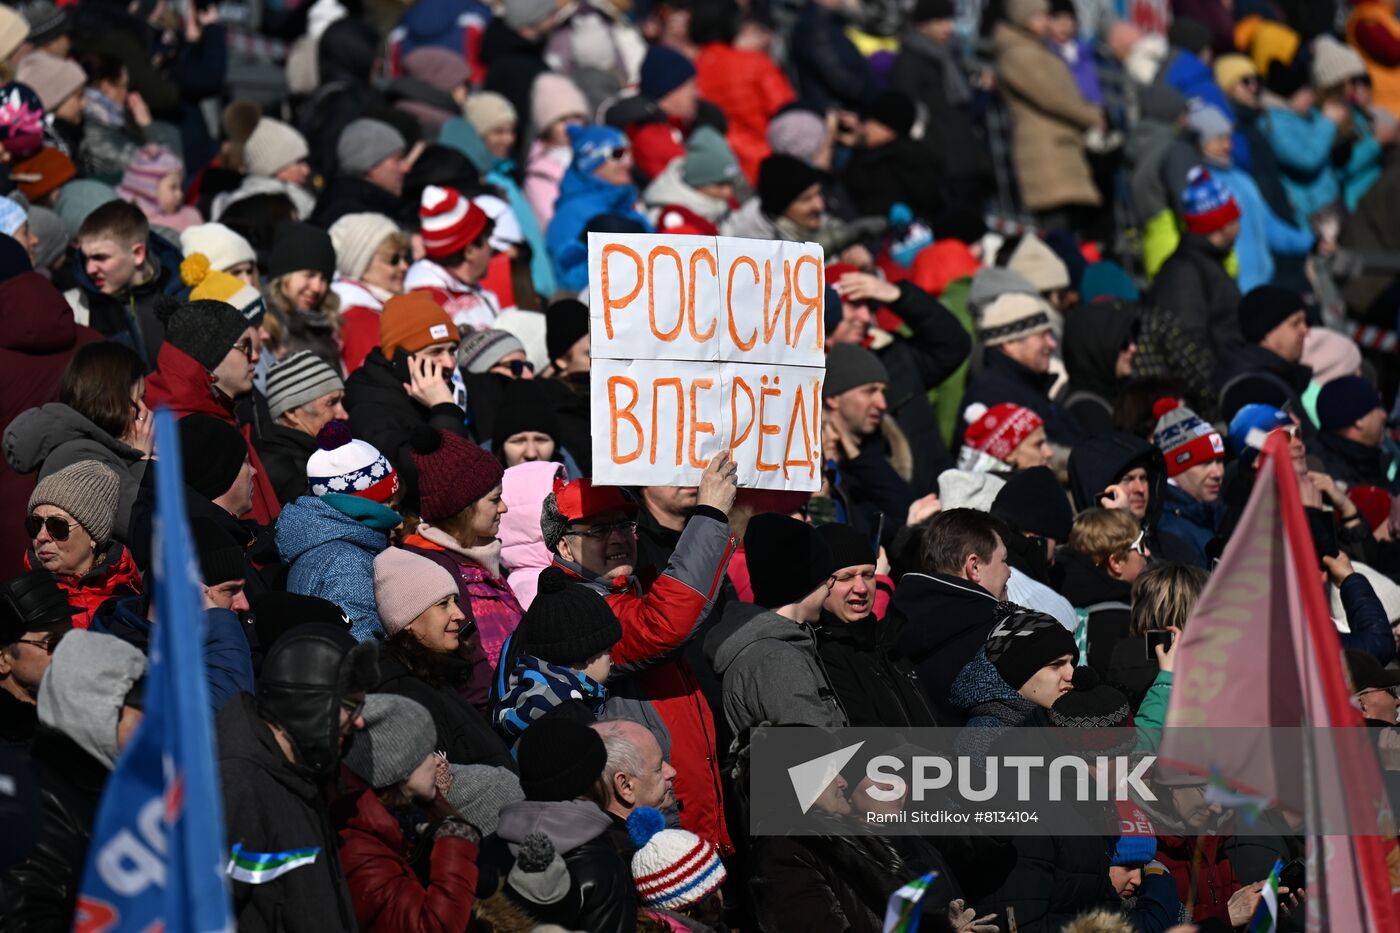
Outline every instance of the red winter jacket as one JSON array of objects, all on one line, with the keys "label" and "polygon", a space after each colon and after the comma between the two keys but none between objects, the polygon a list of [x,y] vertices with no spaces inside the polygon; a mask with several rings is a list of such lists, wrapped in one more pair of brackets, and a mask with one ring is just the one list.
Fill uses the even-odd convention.
[{"label": "red winter jacket", "polygon": [[766,55],[757,51],[741,50],[723,43],[709,43],[701,49],[695,61],[700,96],[721,109],[729,123],[727,138],[749,183],[756,184],[759,163],[771,152],[767,139],[768,125],[778,111],[796,98],[793,88],[781,69]]},{"label": "red winter jacket", "polygon": [[[114,543],[109,546],[107,558],[81,577],[69,575],[55,575],[55,579],[70,605],[81,610],[72,617],[73,628],[88,629],[96,611],[107,599],[138,595],[143,592],[143,584],[138,568],[126,548]],[[41,568],[41,564],[31,549],[24,557],[24,569]]]},{"label": "red winter jacket", "polygon": [[238,425],[234,412],[234,402],[215,387],[213,377],[200,363],[168,342],[162,344],[157,361],[157,371],[147,378],[146,402],[150,408],[170,407],[180,419],[194,413],[212,415],[239,429],[245,440],[251,465],[255,471],[252,508],[249,514],[239,518],[253,517],[260,525],[271,525],[278,516],[281,506],[268,473],[262,463],[251,438],[251,427]]},{"label": "red winter jacket", "polygon": [[[1200,922],[1214,917],[1229,923],[1228,902],[1231,896],[1243,886],[1237,877],[1224,847],[1231,838],[1228,834],[1198,837],[1158,836],[1157,860],[1167,867],[1177,884],[1179,898],[1183,904],[1188,903],[1191,892],[1193,872],[1196,878],[1193,919]],[[1200,843],[1199,857],[1196,851],[1196,843]]]},{"label": "red winter jacket", "polygon": [[678,800],[684,803],[680,816],[681,826],[719,847],[725,855],[734,851],[725,824],[719,761],[724,750],[717,747],[712,713],[694,674],[678,650],[690,638],[719,589],[736,543],[726,523],[698,514],[689,519],[664,573],[645,589],[637,578],[603,580],[557,558],[556,564],[603,594],[622,625],[623,637],[613,649],[614,680],[632,675],[665,725],[671,740],[670,761],[677,773],[673,786]]},{"label": "red winter jacket", "polygon": [[339,857],[351,895],[358,925],[362,933],[464,933],[470,924],[478,875],[476,844],[464,838],[452,836],[441,837],[432,844],[429,882],[426,887],[420,882],[408,860],[408,847],[398,821],[389,813],[372,790],[362,791],[354,801],[353,811],[339,829],[340,846]]},{"label": "red winter jacket", "polygon": [[[71,309],[58,290],[44,277],[29,271],[0,284],[0,307],[24,313],[6,313],[0,321],[0,432],[21,412],[56,400],[60,377],[75,351],[86,344],[102,340],[100,333],[76,323]],[[6,578],[20,573],[22,556],[30,542],[22,528],[28,501],[37,483],[37,474],[18,474],[0,457],[0,515],[7,516],[0,529],[0,573]]]}]

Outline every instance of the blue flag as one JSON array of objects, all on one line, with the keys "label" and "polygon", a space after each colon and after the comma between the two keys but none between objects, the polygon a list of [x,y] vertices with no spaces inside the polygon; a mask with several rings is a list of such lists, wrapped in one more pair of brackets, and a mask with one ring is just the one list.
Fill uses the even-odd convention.
[{"label": "blue flag", "polygon": [[202,644],[204,613],[196,584],[195,552],[186,515],[180,447],[174,415],[166,409],[155,413],[155,439],[160,452],[156,490],[156,518],[153,551],[157,601],[144,698],[144,720],[116,763],[100,803],[74,921],[74,933],[222,933],[234,927],[224,872],[226,860],[222,803]]}]

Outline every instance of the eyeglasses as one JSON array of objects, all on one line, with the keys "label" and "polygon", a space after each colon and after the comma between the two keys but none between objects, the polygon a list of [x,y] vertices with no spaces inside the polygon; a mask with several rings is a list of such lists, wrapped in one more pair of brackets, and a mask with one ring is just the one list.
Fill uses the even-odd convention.
[{"label": "eyeglasses", "polygon": [[637,521],[626,520],[604,525],[598,525],[585,529],[575,529],[570,533],[598,540],[606,539],[615,532],[621,532],[628,535],[634,535],[637,528]]},{"label": "eyeglasses", "polygon": [[1258,77],[1253,75],[1249,75],[1239,79],[1237,83],[1253,87],[1259,86],[1260,82]]},{"label": "eyeglasses", "polygon": [[349,701],[342,701],[340,708],[348,714],[348,720],[352,723],[362,715],[367,702],[363,699],[357,702]]},{"label": "eyeglasses", "polygon": [[232,349],[239,352],[250,362],[252,361],[253,349],[252,341],[241,341],[234,344]]},{"label": "eyeglasses", "polygon": [[493,368],[501,368],[508,369],[511,375],[516,378],[520,378],[524,371],[529,370],[532,374],[534,371],[534,367],[532,363],[527,360],[513,360],[498,362]]},{"label": "eyeglasses", "polygon": [[68,540],[72,528],[81,525],[77,522],[68,522],[55,516],[44,518],[31,514],[25,521],[25,530],[30,539],[37,538],[41,530],[46,530],[51,538],[59,543]]},{"label": "eyeglasses", "polygon": [[620,161],[626,158],[630,155],[630,147],[625,146],[613,146],[603,150],[601,154],[608,160],[616,161]]},{"label": "eyeglasses", "polygon": [[1145,530],[1141,530],[1136,538],[1129,546],[1129,550],[1133,551],[1144,556],[1146,555],[1146,549],[1144,541],[1145,537]]},{"label": "eyeglasses", "polygon": [[52,655],[58,644],[62,640],[63,634],[61,633],[50,637],[41,639],[18,639],[15,643],[29,645],[43,649],[48,655]]}]

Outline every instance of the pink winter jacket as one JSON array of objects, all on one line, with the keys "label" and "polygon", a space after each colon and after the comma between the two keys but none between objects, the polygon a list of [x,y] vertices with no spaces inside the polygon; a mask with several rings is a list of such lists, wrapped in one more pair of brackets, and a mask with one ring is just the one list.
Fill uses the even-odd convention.
[{"label": "pink winter jacket", "polygon": [[549,461],[522,462],[506,470],[502,482],[502,499],[509,509],[502,517],[498,536],[502,543],[501,564],[508,572],[509,584],[521,607],[528,609],[536,595],[539,573],[552,562],[553,556],[543,542],[540,521],[541,509],[545,498],[553,491],[555,478],[565,479],[564,465]]},{"label": "pink winter jacket", "polygon": [[523,193],[538,221],[542,230],[546,229],[552,219],[562,180],[571,160],[571,150],[567,147],[549,147],[541,140],[536,140],[530,149],[523,184]]}]

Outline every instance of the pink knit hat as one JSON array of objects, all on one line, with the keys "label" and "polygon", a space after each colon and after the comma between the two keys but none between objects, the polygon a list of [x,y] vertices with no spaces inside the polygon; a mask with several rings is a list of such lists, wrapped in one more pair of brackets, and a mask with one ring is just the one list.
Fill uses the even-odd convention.
[{"label": "pink knit hat", "polygon": [[456,596],[459,590],[456,580],[448,570],[427,557],[399,548],[391,546],[376,556],[373,562],[374,590],[381,626],[387,635],[392,636],[405,628],[425,611],[446,596]]},{"label": "pink knit hat", "polygon": [[166,148],[158,144],[151,143],[142,147],[133,161],[129,164],[117,189],[118,195],[123,199],[136,204],[148,213],[156,213],[160,211],[158,200],[158,185],[166,175],[183,173],[183,162]]},{"label": "pink knit hat", "polygon": [[537,130],[542,132],[560,119],[570,116],[577,116],[587,120],[589,113],[587,100],[574,82],[565,76],[547,72],[536,78],[531,90],[531,114]]}]

